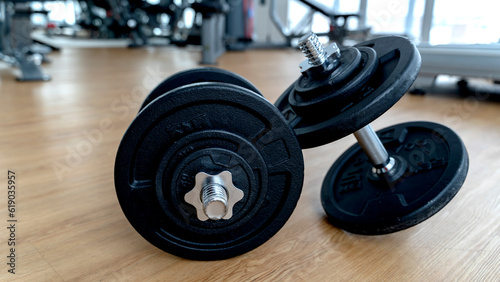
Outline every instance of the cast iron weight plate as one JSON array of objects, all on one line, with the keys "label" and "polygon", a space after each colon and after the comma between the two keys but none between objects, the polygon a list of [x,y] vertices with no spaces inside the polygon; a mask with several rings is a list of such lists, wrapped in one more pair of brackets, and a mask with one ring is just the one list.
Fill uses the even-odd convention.
[{"label": "cast iron weight plate", "polygon": [[[149,242],[163,250],[181,257],[198,260],[219,260],[239,255],[255,248],[271,238],[284,224],[291,215],[299,197],[303,181],[303,161],[302,152],[293,132],[277,109],[264,98],[245,88],[224,83],[206,82],[177,88],[159,97],[140,112],[126,132],[118,150],[115,166],[115,183],[117,195],[124,214],[136,230]],[[184,201],[184,196],[195,186],[195,175],[200,171],[214,175],[226,170],[232,174],[234,185],[244,192],[244,198],[233,206],[233,216],[227,220],[198,220],[195,208]]]},{"label": "cast iron weight plate", "polygon": [[403,177],[397,182],[390,185],[385,185],[372,174],[372,165],[358,144],[351,147],[335,162],[329,171],[323,183],[321,194],[322,204],[330,220],[335,226],[353,233],[368,235],[375,235],[391,233],[411,227],[427,219],[443,208],[457,193],[465,180],[468,169],[468,155],[464,145],[459,136],[450,129],[442,125],[429,122],[412,122],[395,125],[381,130],[377,132],[390,156],[399,156],[407,162],[408,167]]},{"label": "cast iron weight plate", "polygon": [[369,47],[375,50],[379,60],[378,67],[373,76],[361,89],[351,94],[351,99],[346,99],[337,106],[341,110],[333,109],[327,109],[317,114],[298,114],[289,103],[289,97],[294,91],[294,84],[287,89],[275,103],[287,121],[294,130],[303,149],[319,146],[335,141],[360,129],[376,119],[394,105],[406,92],[416,78],[420,69],[421,59],[417,49],[408,39],[396,36],[389,36],[375,39],[358,44],[354,47]]},{"label": "cast iron weight plate", "polygon": [[195,83],[202,82],[218,82],[227,83],[243,87],[261,95],[262,95],[254,85],[244,78],[239,75],[229,71],[222,69],[210,67],[203,67],[191,69],[177,73],[169,77],[162,82],[150,93],[141,106],[140,111],[155,99],[173,89]]},{"label": "cast iron weight plate", "polygon": [[[308,81],[315,81],[313,78],[306,80],[303,75],[295,84],[295,91],[288,97],[288,101],[294,111],[298,114],[304,116],[313,116],[324,113],[328,116],[333,111],[338,111],[345,107],[345,104],[349,103],[355,93],[360,90],[373,75],[377,69],[378,59],[376,52],[371,48],[367,47],[351,48],[359,52],[361,60],[358,63],[353,74],[336,83],[331,83],[338,77],[334,76],[336,71],[344,67],[342,64],[326,79],[321,81],[322,83],[315,82],[323,87],[311,87],[307,88],[300,85],[315,84]],[[307,89],[307,92],[300,92]]]}]

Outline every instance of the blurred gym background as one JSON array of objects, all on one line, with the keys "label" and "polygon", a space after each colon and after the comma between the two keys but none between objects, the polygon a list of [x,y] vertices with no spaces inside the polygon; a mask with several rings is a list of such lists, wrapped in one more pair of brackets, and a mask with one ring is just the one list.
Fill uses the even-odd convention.
[{"label": "blurred gym background", "polygon": [[317,33],[325,44],[333,41],[340,45],[353,45],[361,41],[388,34],[406,36],[418,44],[423,62],[420,75],[411,92],[424,95],[428,89],[436,86],[436,81],[444,81],[456,85],[460,93],[467,94],[479,78],[488,90],[495,92],[500,78],[500,20],[498,14],[500,3],[486,0],[472,2],[445,0],[411,0],[407,1],[389,0],[370,1],[366,0],[149,0],[91,0],[81,1],[70,0],[66,1],[0,1],[0,60],[19,70],[18,81],[50,80],[50,75],[43,73],[43,63],[50,63],[48,55],[63,48],[119,47],[128,48],[142,48],[148,46],[175,46],[181,48],[196,48],[202,53],[200,64],[216,65],[218,58],[226,52],[239,51],[255,48],[296,48],[299,37],[310,31]]}]

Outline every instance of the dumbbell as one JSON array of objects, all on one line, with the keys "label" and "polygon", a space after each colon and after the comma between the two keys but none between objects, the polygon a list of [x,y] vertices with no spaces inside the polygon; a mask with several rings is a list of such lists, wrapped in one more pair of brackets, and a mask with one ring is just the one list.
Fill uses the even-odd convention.
[{"label": "dumbbell", "polygon": [[280,97],[275,104],[295,132],[302,148],[310,148],[326,144],[353,133],[359,143],[347,150],[332,166],[326,176],[322,186],[321,195],[322,204],[331,222],[340,228],[353,233],[372,235],[391,233],[411,227],[425,220],[443,208],[456,194],[464,182],[468,169],[468,154],[459,136],[450,129],[437,123],[423,122],[402,123],[375,132],[369,124],[395,104],[406,92],[417,77],[421,62],[418,50],[410,41],[402,37],[393,36],[374,39],[354,46],[340,49],[333,43],[325,49],[313,32],[301,38],[299,45],[308,59],[300,64],[301,76]]},{"label": "dumbbell", "polygon": [[162,250],[185,258],[199,260],[216,260],[229,258],[252,250],[265,242],[280,230],[292,213],[298,200],[303,183],[304,166],[301,148],[292,130],[276,107],[265,99],[252,84],[240,76],[224,70],[212,68],[199,68],[178,73],[166,79],[149,94],[137,115],[124,135],[118,150],[115,163],[115,186],[118,199],[124,214],[134,228],[148,241]]},{"label": "dumbbell", "polygon": [[300,42],[311,59],[301,64],[302,75],[278,100],[275,107],[263,98],[256,88],[242,77],[220,69],[202,68],[178,73],[165,80],[147,97],[138,114],[126,132],[118,150],[115,165],[115,185],[119,202],[125,215],[135,229],[147,240],[160,249],[185,258],[200,260],[213,260],[229,258],[249,251],[264,243],[282,227],[290,216],[298,200],[303,182],[303,159],[301,149],[324,145],[354,132],[361,145],[352,146],[330,169],[322,188],[323,207],[334,224],[349,231],[364,234],[382,234],[407,228],[429,217],[447,204],[456,193],[465,179],[468,163],[467,153],[459,137],[449,129],[441,125],[421,122],[397,125],[379,132],[377,136],[368,124],[392,106],[408,89],[418,73],[421,58],[412,43],[402,37],[385,37],[340,50],[332,44],[324,51],[313,35]]}]

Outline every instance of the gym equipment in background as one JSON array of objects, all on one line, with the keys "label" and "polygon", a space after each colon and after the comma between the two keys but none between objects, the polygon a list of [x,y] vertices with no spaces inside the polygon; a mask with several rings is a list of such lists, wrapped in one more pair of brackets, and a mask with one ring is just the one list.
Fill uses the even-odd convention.
[{"label": "gym equipment in background", "polygon": [[466,78],[482,78],[500,82],[500,43],[491,43],[493,44],[445,45],[419,45],[418,48],[422,58],[422,65],[420,73],[412,88],[412,93],[417,94],[424,94],[429,86],[433,85],[438,75],[448,75],[462,77],[458,84],[460,91],[468,93]]},{"label": "gym equipment in background", "polygon": [[318,33],[317,36],[327,36],[330,42],[334,41],[342,45],[346,37],[353,36],[361,36],[365,39],[370,31],[369,27],[355,30],[350,30],[347,25],[349,18],[359,18],[361,15],[354,13],[340,14],[335,12],[332,8],[328,7],[321,3],[313,0],[300,0],[298,1],[309,8],[308,13],[304,15],[294,29],[288,28],[280,19],[277,12],[277,0],[271,0],[270,9],[270,15],[274,24],[286,39],[289,46],[291,46],[292,39],[297,39],[312,31],[308,30],[312,25],[313,15],[318,12],[328,18],[330,22],[329,31],[325,33]]},{"label": "gym equipment in background", "polygon": [[29,1],[0,1],[0,59],[19,69],[20,73],[16,80],[23,81],[46,81],[50,79],[49,75],[44,74],[40,66],[43,61],[46,61],[44,56],[52,50],[48,47],[40,45],[35,46],[31,37],[32,25],[30,19],[31,14],[41,12],[30,10]]},{"label": "gym equipment in background", "polygon": [[229,10],[229,5],[224,0],[205,0],[198,2],[194,2],[191,6],[196,12],[202,14],[201,35],[202,57],[201,64],[205,64],[212,65],[216,64],[217,58],[225,52],[226,48],[225,49],[226,14]]}]

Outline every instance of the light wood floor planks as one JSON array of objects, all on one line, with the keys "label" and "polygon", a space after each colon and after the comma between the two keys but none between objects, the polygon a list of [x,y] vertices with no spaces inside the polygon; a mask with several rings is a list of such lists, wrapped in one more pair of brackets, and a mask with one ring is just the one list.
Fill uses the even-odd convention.
[{"label": "light wood floor planks", "polygon": [[[321,183],[330,165],[355,141],[352,136],[321,147],[304,151],[306,171],[303,193],[294,213],[282,230],[264,245],[249,253],[226,261],[202,262],[185,260],[160,251],[135,232],[122,213],[114,193],[113,168],[116,150],[123,134],[145,97],[161,80],[178,71],[196,66],[201,57],[197,50],[169,48],[146,48],[142,49],[66,49],[51,55],[52,63],[43,66],[53,79],[49,82],[19,83],[14,80],[10,68],[0,65],[0,223],[0,281],[179,281],[244,280],[373,281],[380,280],[403,281],[498,281],[500,277],[500,145],[500,103],[484,101],[483,96],[463,98],[438,95],[406,96],[390,110],[371,125],[376,129],[404,121],[425,120],[442,123],[451,127],[463,138],[470,156],[469,174],[461,191],[442,211],[423,223],[407,230],[390,235],[369,237],[349,234],[330,225],[325,219],[319,196]],[[255,84],[272,103],[299,76],[298,64],[304,58],[297,50],[269,50],[225,54],[220,60],[219,67],[239,73]],[[7,273],[8,239],[10,235],[7,222],[7,170],[14,170],[17,176],[16,245],[16,275]]]}]

